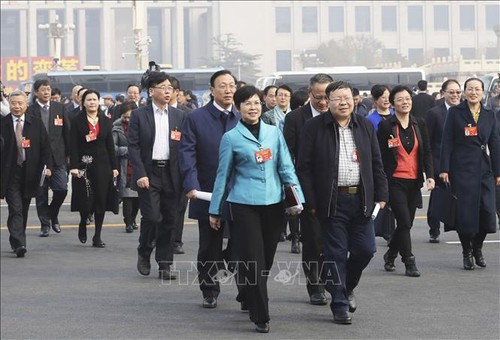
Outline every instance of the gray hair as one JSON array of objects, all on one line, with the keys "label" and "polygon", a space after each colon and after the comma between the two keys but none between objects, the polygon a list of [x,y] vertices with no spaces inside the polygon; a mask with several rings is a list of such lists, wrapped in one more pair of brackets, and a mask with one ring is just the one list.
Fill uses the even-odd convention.
[{"label": "gray hair", "polygon": [[28,100],[27,96],[25,92],[21,90],[15,90],[11,92],[10,91],[9,98],[9,103],[11,99],[11,98],[15,96],[23,96],[26,100],[26,101]]}]

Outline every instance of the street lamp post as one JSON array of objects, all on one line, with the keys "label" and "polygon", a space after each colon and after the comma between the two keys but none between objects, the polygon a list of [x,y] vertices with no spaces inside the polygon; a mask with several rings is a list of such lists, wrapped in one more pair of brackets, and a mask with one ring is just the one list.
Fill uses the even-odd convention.
[{"label": "street lamp post", "polygon": [[62,40],[67,34],[75,29],[75,25],[72,24],[68,25],[62,25],[59,21],[58,15],[56,15],[54,21],[50,23],[44,24],[39,24],[38,28],[42,30],[47,30],[48,34],[49,43],[49,47],[50,53],[53,57],[56,69],[57,70],[59,63],[61,59],[61,44]]}]

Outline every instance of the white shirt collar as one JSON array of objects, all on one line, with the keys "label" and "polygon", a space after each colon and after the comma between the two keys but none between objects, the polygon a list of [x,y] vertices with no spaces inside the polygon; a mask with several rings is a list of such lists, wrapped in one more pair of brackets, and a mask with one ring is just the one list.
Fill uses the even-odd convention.
[{"label": "white shirt collar", "polygon": [[445,101],[444,100],[445,106],[447,110],[448,111],[451,106]]},{"label": "white shirt collar", "polygon": [[[161,111],[160,108],[155,105],[154,102],[152,102],[153,112],[156,113],[159,111]],[[168,114],[168,105],[166,105],[164,110],[161,112],[164,113]]]},{"label": "white shirt collar", "polygon": [[322,113],[318,111],[312,106],[312,105],[310,102],[309,104],[311,108],[312,113],[312,117],[315,117],[320,115]]},{"label": "white shirt collar", "polygon": [[50,101],[46,104],[42,104],[37,98],[36,102],[40,105],[39,106],[43,108],[45,106],[47,106],[47,108],[50,108]]},{"label": "white shirt collar", "polygon": [[220,106],[220,105],[215,102],[215,101],[214,99],[213,104],[218,110],[223,112],[227,110],[227,111],[232,112],[232,103],[231,106],[227,109],[225,109]]},{"label": "white shirt collar", "polygon": [[25,114],[23,114],[19,117],[16,117],[16,116],[12,114],[12,118],[15,125],[17,123],[17,119],[20,118],[21,122],[24,123],[25,119]]}]

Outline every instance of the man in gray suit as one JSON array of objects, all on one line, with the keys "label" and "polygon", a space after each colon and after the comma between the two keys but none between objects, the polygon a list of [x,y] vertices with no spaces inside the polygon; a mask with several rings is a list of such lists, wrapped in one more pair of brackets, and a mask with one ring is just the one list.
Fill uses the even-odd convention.
[{"label": "man in gray suit", "polygon": [[155,71],[150,73],[147,84],[148,94],[151,98],[151,103],[133,111],[129,125],[129,160],[132,166],[132,189],[138,191],[140,208],[142,216],[138,252],[138,258],[137,269],[141,275],[150,275],[150,257],[153,250],[153,239],[156,244],[155,258],[159,266],[159,278],[170,280],[176,279],[175,275],[170,271],[170,267],[173,262],[173,239],[178,213],[182,184],[178,163],[178,146],[181,136],[180,129],[185,117],[183,112],[168,105],[173,90],[168,75],[164,72]]}]

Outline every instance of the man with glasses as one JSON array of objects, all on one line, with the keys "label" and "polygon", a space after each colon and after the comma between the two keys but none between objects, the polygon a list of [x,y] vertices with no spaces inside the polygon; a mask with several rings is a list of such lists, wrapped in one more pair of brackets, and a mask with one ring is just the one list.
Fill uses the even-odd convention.
[{"label": "man with glasses", "polygon": [[185,113],[168,105],[173,91],[168,75],[164,72],[152,71],[148,79],[148,94],[151,99],[150,104],[134,110],[131,116],[128,133],[128,143],[129,161],[132,167],[132,180],[131,187],[138,192],[140,209],[142,214],[138,251],[138,258],[137,269],[141,275],[150,275],[150,257],[153,250],[153,242],[155,239],[156,249],[155,258],[158,264],[160,279],[169,280],[177,279],[171,269],[173,261],[173,241],[178,213],[178,207],[182,190],[182,184],[178,161],[178,147],[181,136],[180,129],[185,118]]},{"label": "man with glasses", "polygon": [[[427,113],[425,117],[432,154],[434,170],[434,178],[436,182],[436,186],[442,186],[443,184],[439,177],[440,167],[440,153],[443,130],[443,128],[446,116],[450,107],[454,107],[460,103],[462,93],[459,82],[454,79],[448,79],[443,83],[440,91],[443,96],[444,100],[430,109]],[[429,209],[427,212],[427,222],[429,226],[429,243],[439,243],[440,229],[440,221],[429,215]],[[430,200],[433,200],[433,191],[431,191]]]},{"label": "man with glasses", "polygon": [[235,127],[241,117],[233,104],[233,96],[236,89],[236,81],[229,70],[219,70],[212,75],[210,81],[211,100],[208,104],[189,113],[182,128],[179,159],[186,196],[190,199],[189,210],[189,217],[198,220],[199,234],[199,246],[197,258],[198,277],[203,297],[202,308],[216,308],[220,287],[215,275],[221,270],[225,270],[222,247],[223,243],[223,236],[227,233],[229,216],[227,209],[223,209],[221,229],[216,230],[212,229],[209,222],[209,206],[210,202],[197,199],[197,191],[211,192],[213,191],[218,165],[219,145],[223,134]]},{"label": "man with glasses", "polygon": [[376,250],[373,221],[371,215],[377,202],[382,209],[388,200],[388,185],[374,128],[370,121],[353,113],[354,107],[351,84],[341,81],[337,81],[326,86],[326,95],[329,101],[329,111],[307,121],[303,129],[297,162],[297,170],[301,186],[305,195],[306,209],[312,215],[318,218],[322,231],[324,260],[323,267],[326,289],[332,295],[331,309],[333,313],[333,322],[341,324],[351,324],[352,320],[348,312],[354,312],[357,308],[353,290],[358,285],[363,270],[367,266]]},{"label": "man with glasses", "polygon": [[[324,291],[324,285],[321,281],[320,273],[322,248],[321,241],[321,230],[317,218],[306,210],[299,215],[301,235],[301,240],[303,244],[303,251],[302,255],[303,269],[307,279],[307,288],[310,299],[310,303],[314,305],[326,305],[327,301]],[[297,165],[298,152],[301,142],[300,138],[303,127],[309,119],[320,115],[328,111],[328,99],[325,91],[327,87],[334,80],[329,75],[320,73],[315,75],[311,78],[308,90],[309,98],[309,103],[291,112],[286,115],[283,133],[293,160]],[[293,235],[292,231],[292,251],[295,243],[298,245],[298,235]]]}]

